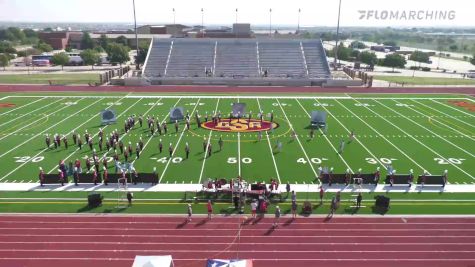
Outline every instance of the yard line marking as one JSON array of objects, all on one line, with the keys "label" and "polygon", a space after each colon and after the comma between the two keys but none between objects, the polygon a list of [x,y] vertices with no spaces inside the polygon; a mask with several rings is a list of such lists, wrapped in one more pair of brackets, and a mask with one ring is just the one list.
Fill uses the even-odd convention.
[{"label": "yard line marking", "polygon": [[0,98],[0,101],[6,99],[10,97],[11,96],[7,96]]},{"label": "yard line marking", "polygon": [[[154,135],[152,135],[147,141],[144,145],[143,149],[140,153],[142,153],[143,150],[145,150],[145,149],[151,140],[153,139]],[[167,114],[164,118],[160,123],[161,124],[163,124],[165,122],[169,115],[169,113],[167,113]],[[177,101],[173,106],[176,106],[179,102],[181,100],[181,96]],[[137,159],[137,158],[132,161],[132,167],[133,165]],[[157,102],[158,104],[158,101]]]},{"label": "yard line marking", "polygon": [[[355,136],[356,141],[375,159],[383,168],[387,170],[387,168],[379,159],[379,158],[374,155],[359,139],[358,136]],[[319,101],[316,99],[314,100],[322,107],[333,117],[334,117],[337,122],[349,133],[351,133],[341,121],[332,114],[325,106],[321,105]],[[365,135],[364,135],[365,137],[367,136]]]},{"label": "yard line marking", "polygon": [[[475,180],[475,178],[470,174],[465,171],[456,165],[449,161],[444,157],[439,154],[431,148],[426,145],[417,139],[412,136],[409,136],[415,141],[429,150],[439,157],[443,159],[456,168],[471,178]],[[409,135],[408,134],[408,133],[390,121],[385,118],[384,118],[374,111],[368,107],[364,107],[369,110],[393,126],[398,129],[405,134]],[[362,103],[357,100],[355,100],[356,102],[361,104]],[[385,107],[391,110],[393,110],[387,107]]]},{"label": "yard line marking", "polygon": [[[48,150],[50,148],[46,148],[41,151],[20,165],[1,178],[0,177],[0,181],[4,180],[6,178],[20,168],[31,161],[34,158],[40,155],[44,152]],[[100,99],[96,101],[80,110],[73,114],[67,117],[55,124],[43,131],[43,133],[46,131],[63,122],[67,120],[71,117],[94,105],[103,99]],[[14,150],[18,147],[26,143],[27,143],[38,136],[42,134],[42,133],[40,133],[27,140],[21,144],[14,148],[8,151],[1,155],[0,156],[1,157],[10,152]],[[69,135],[72,131],[67,134]],[[83,124],[86,123],[85,121]]]},{"label": "yard line marking", "polygon": [[[318,178],[318,175],[313,166],[312,163],[309,158],[303,146],[300,141],[297,134],[296,138],[307,160],[308,163],[309,161],[309,164],[315,176],[314,178]],[[279,106],[281,109],[285,117],[288,122],[290,127],[293,130],[291,131],[295,131],[292,125],[292,124],[289,119],[279,100],[279,99],[276,98],[277,101]]]},{"label": "yard line marking", "polygon": [[[419,164],[413,159],[398,147],[395,145],[390,141],[383,135],[373,127],[364,120],[357,115],[352,111],[345,106],[337,100],[333,100],[335,101],[340,105],[351,113],[357,118],[365,124],[370,128],[377,134],[387,142],[391,145],[402,154],[419,167],[422,171],[426,169]],[[355,101],[356,101],[359,103],[356,99]]]},{"label": "yard line marking", "polygon": [[[175,153],[184,134],[186,130],[184,129],[183,129],[177,142],[172,152],[172,156],[176,154]],[[163,171],[161,177],[160,175],[159,183],[161,182],[171,161],[171,157],[167,162],[167,163]],[[190,115],[190,117],[192,116],[198,106],[201,99],[202,98],[198,98],[197,102],[196,102],[194,107]]]},{"label": "yard line marking", "polygon": [[[12,151],[25,144],[32,140],[38,136],[43,134],[47,132],[49,130],[67,119],[68,119],[74,115],[74,114],[51,126],[37,134],[33,135],[33,137],[16,146],[15,147],[0,155],[0,158],[4,156]],[[81,111],[87,108],[92,105],[92,104],[82,109]],[[99,101],[97,101],[93,103],[97,103]],[[59,111],[61,110],[57,110],[56,112]],[[77,111],[75,114],[78,113]],[[43,150],[46,151],[46,150],[47,149]],[[1,178],[0,180],[1,182]]]},{"label": "yard line marking", "polygon": [[10,123],[14,121],[30,114],[39,110],[47,107],[60,101],[64,100],[65,99],[60,99],[44,106],[38,108],[34,110],[24,114],[20,116],[16,116],[15,118],[4,123],[0,124],[0,126],[2,126],[6,124]]},{"label": "yard line marking", "polygon": [[[451,118],[456,120],[471,127],[475,128],[475,125],[473,124],[468,123],[458,118],[460,116],[456,116],[448,115],[448,114],[443,112],[428,105],[424,104],[421,102],[419,102],[412,100],[414,102],[424,106],[439,113],[446,115],[441,117]],[[436,117],[435,115],[434,117]]]},{"label": "yard line marking", "polygon": [[[38,121],[36,120],[32,122],[27,124],[20,128],[13,131],[6,135],[1,138],[0,137],[0,141],[22,130],[23,129],[27,128],[32,125],[38,123]],[[56,110],[53,112],[46,115],[46,117],[50,116],[66,108],[72,107],[70,106],[65,105],[65,106],[61,108]],[[84,99],[85,98],[78,100],[78,102]]]},{"label": "yard line marking", "polygon": [[[277,177],[279,181],[279,184],[281,184],[281,181],[280,176],[276,162],[275,157],[273,153],[268,132],[266,130],[266,135],[269,148],[270,153],[272,157],[273,162],[275,169]],[[260,111],[262,113],[263,111],[260,104],[259,97],[256,98],[258,105],[259,109],[259,113]]]},{"label": "yard line marking", "polygon": [[[319,130],[321,134],[322,134],[329,144],[338,155],[340,158],[344,163],[350,171],[352,173],[354,173],[352,169],[349,165],[345,160],[343,157],[334,146],[329,139],[323,132],[320,127]],[[311,117],[311,116],[298,99],[296,99],[297,102],[300,106],[305,112],[310,119]],[[342,136],[343,138],[343,135]]]},{"label": "yard line marking", "polygon": [[433,99],[431,99],[431,101],[447,107],[462,113],[471,117],[475,117],[475,115],[471,114],[456,108],[446,104],[442,102],[437,101]]},{"label": "yard line marking", "polygon": [[[25,105],[20,106],[6,112],[0,114],[0,115],[4,115],[12,112],[21,108],[26,107],[30,105],[45,99],[48,97],[44,97],[29,103]],[[8,98],[9,96],[6,97],[1,99],[0,100],[2,100]],[[66,98],[65,96],[64,98]]]},{"label": "yard line marking", "polygon": [[[475,155],[469,152],[455,144],[449,141],[449,140],[442,137],[438,134],[425,127],[420,124],[396,111],[395,110],[390,108],[386,105],[376,100],[373,100],[382,106],[402,116],[406,119],[417,125],[422,128],[431,133],[455,147],[469,155],[473,157],[475,157]],[[472,138],[448,126],[446,126],[454,131],[459,133],[475,141],[475,139]],[[430,116],[424,114],[410,107],[407,107],[414,111],[426,117],[430,118]],[[432,120],[436,121],[440,123],[440,122],[435,119]],[[394,101],[398,104],[400,102]]]},{"label": "yard line marking", "polygon": [[[118,115],[117,118],[120,117],[130,109],[136,105],[136,104],[142,100],[143,99],[140,99],[131,105],[125,110]],[[62,160],[65,161],[65,162],[78,151],[79,151],[79,148],[77,148],[65,158]],[[120,101],[125,98],[123,97],[113,103],[107,107],[107,109],[112,107],[116,102]],[[53,167],[48,173],[49,174],[54,171],[57,167],[57,166]],[[91,136],[91,138],[94,138],[99,134],[99,130],[98,132]],[[77,129],[84,124],[81,125],[77,127],[72,131],[70,133],[77,130]],[[107,128],[110,124],[109,124],[102,128],[103,130]],[[91,117],[88,121],[90,121],[90,120],[95,117]],[[103,157],[98,161],[101,162],[103,158]],[[125,134],[120,137],[121,139]],[[86,170],[87,173],[90,170]]]},{"label": "yard line marking", "polygon": [[[206,161],[207,157],[206,154],[206,150],[204,153],[204,157],[200,173],[198,184],[200,184],[202,179],[203,174]],[[217,102],[213,115],[217,113],[220,100],[220,98],[218,98]],[[213,130],[211,130],[208,137],[207,146],[209,146],[211,139],[211,135],[212,137]]]}]

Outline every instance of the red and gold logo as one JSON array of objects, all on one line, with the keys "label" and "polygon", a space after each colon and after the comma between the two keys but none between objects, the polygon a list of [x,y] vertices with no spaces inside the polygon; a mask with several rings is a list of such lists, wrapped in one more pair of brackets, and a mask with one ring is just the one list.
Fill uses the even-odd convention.
[{"label": "red and gold logo", "polygon": [[463,101],[450,100],[449,103],[450,103],[457,106],[465,109],[469,111],[475,112],[475,103],[474,103]]},{"label": "red and gold logo", "polygon": [[277,123],[263,120],[263,121],[256,119],[222,119],[216,124],[212,121],[205,122],[201,124],[202,128],[216,131],[227,132],[252,132],[265,131],[278,128],[279,126]]}]

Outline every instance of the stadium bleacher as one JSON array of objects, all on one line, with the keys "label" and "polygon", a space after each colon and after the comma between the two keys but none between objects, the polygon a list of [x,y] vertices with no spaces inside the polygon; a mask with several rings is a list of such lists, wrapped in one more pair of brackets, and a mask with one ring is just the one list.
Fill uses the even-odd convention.
[{"label": "stadium bleacher", "polygon": [[321,40],[240,39],[154,39],[143,71],[144,76],[151,79],[156,78],[202,78],[207,77],[226,78],[301,79],[329,79],[331,76],[326,57]]}]

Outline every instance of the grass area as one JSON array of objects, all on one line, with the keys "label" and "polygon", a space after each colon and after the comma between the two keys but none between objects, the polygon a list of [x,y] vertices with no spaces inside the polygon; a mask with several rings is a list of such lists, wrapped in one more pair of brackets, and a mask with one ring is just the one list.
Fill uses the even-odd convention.
[{"label": "grass area", "polygon": [[87,73],[75,74],[66,73],[62,74],[6,74],[0,74],[0,84],[49,84],[49,80],[54,84],[60,84],[64,85],[75,84],[85,84],[99,82],[99,76],[97,73],[93,74]]},{"label": "grass area", "polygon": [[403,83],[406,85],[475,85],[475,79],[450,78],[444,78],[424,77],[420,77],[398,76],[390,76],[378,75],[373,78],[376,80],[381,80],[389,82],[402,84]]},{"label": "grass area", "polygon": [[[183,192],[152,193],[142,192],[134,194],[135,199],[132,205],[125,208],[117,208],[117,194],[112,192],[102,193],[104,201],[102,206],[95,208],[88,208],[85,193],[69,192],[5,192],[0,195],[0,212],[31,213],[43,213],[47,212],[64,213],[117,213],[184,214],[188,203],[192,203],[194,213],[201,214],[206,213],[206,197],[199,201],[193,200],[192,194],[185,197]],[[475,195],[467,193],[431,193],[417,194],[389,193],[383,194],[392,199],[388,214],[475,214],[475,210],[469,207],[474,205]],[[341,204],[337,214],[371,214],[378,213],[374,208],[374,196],[380,194],[364,193],[363,207],[358,210],[354,208],[354,196],[350,193],[342,193],[341,198]],[[330,201],[334,194],[326,193],[322,206],[316,194],[311,194],[299,193],[298,198],[299,211],[305,201],[311,201],[313,206],[313,214],[328,214]],[[213,195],[212,199],[214,206],[215,214],[229,215],[237,212],[229,198],[215,199]],[[276,205],[279,205],[284,213],[290,213],[290,198],[284,194],[283,203],[274,198],[268,212],[271,216]],[[244,213],[251,213],[247,202]],[[176,197],[175,201],[170,199]]]}]

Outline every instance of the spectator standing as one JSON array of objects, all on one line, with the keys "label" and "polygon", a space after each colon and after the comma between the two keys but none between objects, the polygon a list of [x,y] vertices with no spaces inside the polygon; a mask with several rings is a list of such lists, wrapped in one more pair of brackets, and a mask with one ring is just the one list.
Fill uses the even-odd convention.
[{"label": "spectator standing", "polygon": [[188,210],[187,208],[188,218],[188,222],[191,222],[192,218],[192,208],[191,204],[188,204]]},{"label": "spectator standing", "polygon": [[129,206],[133,205],[132,204],[133,195],[130,191],[128,192],[127,193],[127,198]]},{"label": "spectator standing", "polygon": [[251,204],[252,219],[253,218],[257,217],[256,216],[256,212],[258,204],[256,200],[253,200]]},{"label": "spectator standing", "polygon": [[297,217],[297,202],[293,201],[292,204],[291,208],[292,212],[292,217],[295,218]]},{"label": "spectator standing", "polygon": [[213,207],[211,201],[212,200],[208,200],[207,206],[208,214],[208,220],[210,220],[213,212]]},{"label": "spectator standing", "polygon": [[275,213],[275,219],[273,225],[274,228],[278,226],[278,222],[281,215],[281,211],[279,206],[276,206]]},{"label": "spectator standing", "polygon": [[287,182],[286,187],[287,197],[290,192],[290,186],[289,182]]},{"label": "spectator standing", "polygon": [[292,203],[293,202],[297,201],[296,200],[296,194],[294,190],[293,189],[291,196]]},{"label": "spectator standing", "polygon": [[324,191],[323,186],[320,186],[319,197],[320,195],[320,204],[323,204]]},{"label": "spectator standing", "polygon": [[357,208],[359,208],[361,207],[362,197],[361,191],[358,195],[356,201],[357,199],[357,206],[356,204]]}]

